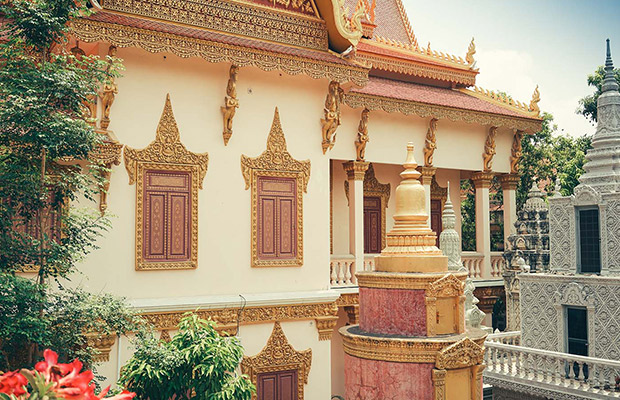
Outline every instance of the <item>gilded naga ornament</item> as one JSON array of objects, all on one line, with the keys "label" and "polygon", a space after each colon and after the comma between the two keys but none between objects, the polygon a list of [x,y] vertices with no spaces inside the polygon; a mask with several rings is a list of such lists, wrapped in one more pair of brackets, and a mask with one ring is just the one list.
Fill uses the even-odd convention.
[{"label": "gilded naga ornament", "polygon": [[239,106],[239,102],[237,98],[236,84],[239,67],[235,65],[231,65],[229,72],[229,78],[226,91],[225,106],[221,107],[223,115],[223,125],[224,123],[223,134],[224,143],[226,146],[232,135],[232,123],[236,110]]},{"label": "gilded naga ornament", "polygon": [[493,157],[496,153],[495,146],[495,139],[496,135],[497,127],[493,126],[489,130],[485,143],[484,148],[484,152],[482,156],[483,158],[483,172],[492,172],[492,161]]},{"label": "gilded naga ornament", "polygon": [[474,44],[474,39],[473,37],[469,45],[467,54],[466,55],[466,62],[467,62],[469,66],[473,66],[475,62],[474,55],[476,53],[475,42]]},{"label": "gilded naga ornament", "polygon": [[540,109],[538,105],[538,104],[540,100],[540,94],[538,85],[537,85],[533,93],[532,98],[529,105],[529,111],[536,113],[537,116],[540,115]]},{"label": "gilded naga ornament", "polygon": [[366,146],[369,141],[368,128],[367,124],[368,124],[369,111],[366,107],[362,112],[360,122],[358,128],[358,137],[355,143],[357,156],[356,161],[365,161],[365,152]]},{"label": "gilded naga ornament", "polygon": [[424,157],[424,166],[428,167],[432,167],[433,163],[433,158],[434,152],[437,148],[436,143],[436,131],[437,123],[438,119],[432,118],[430,121],[425,140]]},{"label": "gilded naga ornament", "polygon": [[519,169],[519,163],[522,156],[522,147],[521,143],[523,136],[523,131],[517,130],[514,135],[511,149],[510,164],[510,170],[512,174],[517,174]]},{"label": "gilded naga ornament", "polygon": [[322,130],[322,144],[323,154],[325,154],[328,149],[332,149],[335,143],[336,135],[336,130],[340,123],[340,104],[343,102],[344,92],[337,81],[331,81],[328,87],[328,93],[325,101],[324,116],[321,120]]},{"label": "gilded naga ornament", "polygon": [[[111,107],[115,99],[116,94],[118,94],[118,88],[113,77],[109,77],[102,90],[100,96],[102,103],[102,107],[103,113],[101,121],[101,129],[107,130],[110,123],[110,113]],[[108,56],[112,58],[116,56],[117,51],[117,47],[111,44],[108,51]],[[114,61],[110,58],[107,70],[109,72],[111,69]]]}]

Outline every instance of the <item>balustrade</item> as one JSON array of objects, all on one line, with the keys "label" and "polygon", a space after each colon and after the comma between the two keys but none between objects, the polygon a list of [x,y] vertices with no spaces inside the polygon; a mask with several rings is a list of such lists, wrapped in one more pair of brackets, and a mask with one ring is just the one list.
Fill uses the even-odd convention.
[{"label": "balustrade", "polygon": [[483,274],[484,255],[482,253],[472,252],[463,252],[461,257],[463,265],[469,272],[469,277],[473,279],[478,279],[482,278]]},{"label": "balustrade", "polygon": [[491,277],[496,278],[501,278],[505,265],[505,261],[503,257],[502,252],[491,252]]},{"label": "balustrade", "polygon": [[489,334],[486,339],[488,341],[500,343],[505,344],[516,345],[516,346],[520,345],[521,337],[521,331],[509,331],[507,332],[501,332]]},{"label": "balustrade", "polygon": [[505,332],[507,333],[489,335],[485,344],[485,362],[486,366],[485,375],[510,382],[517,378],[522,382],[527,381],[527,385],[534,387],[543,386],[550,390],[555,386],[558,391],[577,393],[579,398],[620,398],[620,392],[616,382],[620,377],[620,362],[616,361],[529,348],[506,343],[520,341],[520,332]]},{"label": "balustrade", "polygon": [[355,277],[355,257],[351,255],[344,255],[336,256],[332,255],[330,262],[330,281],[331,287],[348,287],[357,285],[357,281]]},{"label": "balustrade", "polygon": [[366,254],[364,260],[364,271],[372,271],[374,270],[375,262],[375,258],[376,254]]}]

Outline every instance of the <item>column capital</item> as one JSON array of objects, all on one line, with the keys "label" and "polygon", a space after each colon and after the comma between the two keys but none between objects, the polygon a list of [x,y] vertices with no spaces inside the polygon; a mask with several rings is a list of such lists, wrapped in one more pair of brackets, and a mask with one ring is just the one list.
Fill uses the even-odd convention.
[{"label": "column capital", "polygon": [[365,174],[368,168],[370,163],[365,161],[350,161],[343,163],[343,168],[347,174],[348,180],[353,180],[364,181]]},{"label": "column capital", "polygon": [[490,186],[491,181],[494,177],[494,173],[492,172],[476,172],[472,174],[472,178],[471,178],[474,183],[475,188],[489,188]]},{"label": "column capital", "polygon": [[423,185],[430,185],[432,181],[432,179],[435,174],[437,169],[436,167],[421,166],[417,168],[421,174],[420,180]]},{"label": "column capital", "polygon": [[516,190],[517,185],[520,181],[520,175],[511,173],[512,174],[503,174],[498,176],[498,180],[500,181],[501,186],[503,190]]}]

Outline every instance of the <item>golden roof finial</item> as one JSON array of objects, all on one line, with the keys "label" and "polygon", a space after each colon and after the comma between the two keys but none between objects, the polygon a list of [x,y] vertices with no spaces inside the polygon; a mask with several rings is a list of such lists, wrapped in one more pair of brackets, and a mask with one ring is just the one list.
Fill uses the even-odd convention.
[{"label": "golden roof finial", "polygon": [[476,51],[474,39],[472,36],[472,39],[469,45],[467,54],[466,55],[466,60],[468,64],[468,65],[472,66],[475,62],[474,55]]},{"label": "golden roof finial", "polygon": [[532,98],[529,105],[529,111],[534,112],[537,114],[535,115],[540,115],[540,109],[538,105],[540,98],[539,86],[537,85],[533,93]]}]

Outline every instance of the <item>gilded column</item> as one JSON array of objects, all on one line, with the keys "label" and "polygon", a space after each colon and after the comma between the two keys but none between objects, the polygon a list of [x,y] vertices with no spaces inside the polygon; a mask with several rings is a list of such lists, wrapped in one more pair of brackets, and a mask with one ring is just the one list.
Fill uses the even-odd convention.
[{"label": "gilded column", "polygon": [[490,172],[477,172],[472,175],[472,180],[475,186],[476,238],[476,251],[484,255],[483,264],[481,270],[482,278],[489,278],[491,269],[490,250],[490,219],[489,190],[492,179],[494,175]]},{"label": "gilded column", "polygon": [[517,174],[504,174],[499,176],[499,180],[502,188],[503,196],[503,209],[504,231],[504,240],[505,242],[512,232],[515,223],[517,219],[516,194],[516,188],[520,180],[520,176]]},{"label": "gilded column", "polygon": [[360,271],[364,269],[364,223],[363,212],[364,192],[363,183],[364,177],[370,162],[360,161],[349,161],[343,164],[349,183],[349,248],[350,252],[355,258],[355,270]]},{"label": "gilded column", "polygon": [[[428,216],[431,212],[431,186],[432,180],[435,175],[437,167],[431,167],[425,166],[419,168],[421,176],[420,180],[424,188],[425,194],[425,210]],[[430,217],[428,220],[429,227],[430,225]]]}]

